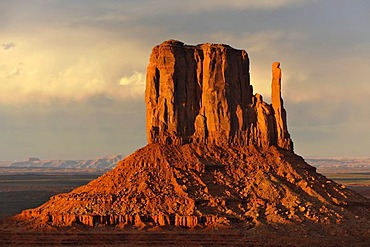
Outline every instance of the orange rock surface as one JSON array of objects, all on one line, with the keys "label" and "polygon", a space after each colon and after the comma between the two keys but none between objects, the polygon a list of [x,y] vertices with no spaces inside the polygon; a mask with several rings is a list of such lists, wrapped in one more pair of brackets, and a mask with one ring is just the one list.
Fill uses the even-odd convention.
[{"label": "orange rock surface", "polygon": [[171,40],[163,43],[153,48],[147,72],[146,97],[147,113],[147,134],[149,143],[175,144],[198,143],[210,143],[223,146],[236,145],[241,146],[256,145],[262,147],[273,145],[289,150],[293,150],[293,145],[287,129],[285,112],[281,97],[281,75],[278,63],[273,64],[272,96],[273,100],[272,106],[265,103],[260,95],[253,95],[253,90],[250,84],[249,61],[247,52],[243,50],[237,50],[227,45],[213,44],[205,44],[194,46],[186,45],[181,42]]},{"label": "orange rock surface", "polygon": [[[246,52],[223,45],[207,44],[192,46],[171,40],[153,48],[147,73],[147,84],[146,91],[148,144],[118,163],[116,168],[93,181],[68,193],[56,195],[40,207],[24,211],[14,218],[40,226],[50,225],[61,226],[80,224],[91,226],[106,225],[126,226],[130,224],[139,228],[145,226],[164,226],[169,225],[187,227],[218,225],[241,227],[248,230],[257,224],[287,224],[308,225],[314,223],[341,225],[353,225],[366,224],[369,200],[319,174],[299,156],[293,152],[293,145],[287,130],[286,115],[281,97],[281,72],[279,63],[273,63],[272,104],[264,102],[261,95],[253,94],[249,76],[249,60]],[[360,208],[363,213],[359,216],[355,214]],[[357,211],[349,210],[354,205]]]}]

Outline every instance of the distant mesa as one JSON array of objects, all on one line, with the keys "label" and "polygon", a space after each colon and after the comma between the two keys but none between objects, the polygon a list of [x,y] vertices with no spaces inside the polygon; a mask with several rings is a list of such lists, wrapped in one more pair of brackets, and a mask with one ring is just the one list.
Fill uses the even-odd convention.
[{"label": "distant mesa", "polygon": [[25,161],[14,161],[16,162],[9,161],[5,161],[0,163],[0,167],[17,168],[50,168],[73,169],[98,169],[103,171],[111,169],[115,167],[118,161],[122,160],[126,156],[120,155],[114,155],[110,156],[107,156],[91,160],[41,160],[38,158],[32,157]]},{"label": "distant mesa", "polygon": [[39,158],[35,157],[30,157],[28,160],[28,162],[41,162],[41,160]]},{"label": "distant mesa", "polygon": [[293,143],[288,132],[286,113],[281,95],[281,70],[278,61],[272,64],[271,104],[264,102],[261,95],[254,93],[250,80],[248,52],[220,44],[203,44],[192,46],[171,39],[153,48],[147,71],[147,80],[145,97],[148,144],[119,162],[115,168],[93,181],[68,193],[54,196],[46,203],[37,208],[24,211],[14,219],[39,227],[80,224],[89,226],[112,225],[120,227],[133,226],[139,229],[159,226],[202,227],[237,227],[241,229],[249,229],[259,225],[280,224],[294,226],[295,234],[305,234],[311,229],[320,227],[338,235],[345,229],[358,230],[365,229],[369,200],[319,174],[299,156],[293,152]]}]

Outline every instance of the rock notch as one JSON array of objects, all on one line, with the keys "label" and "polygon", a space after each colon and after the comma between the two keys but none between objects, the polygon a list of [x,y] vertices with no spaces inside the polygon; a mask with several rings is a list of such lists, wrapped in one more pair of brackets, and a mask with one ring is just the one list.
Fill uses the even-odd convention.
[{"label": "rock notch", "polygon": [[224,146],[235,145],[241,146],[256,145],[262,147],[273,145],[292,151],[293,147],[287,128],[285,112],[281,97],[281,73],[278,62],[273,64],[272,94],[272,105],[266,104],[260,95],[253,95],[253,88],[250,84],[249,59],[246,51],[234,49],[227,45],[213,44],[205,44],[194,46],[186,45],[181,42],[171,40],[163,43],[153,48],[147,72],[146,98],[147,112],[147,128],[148,142],[165,144],[206,143]]},{"label": "rock notch", "polygon": [[[248,54],[244,51],[234,49],[227,45],[205,44],[194,46],[185,45],[181,42],[170,40],[153,48],[147,73],[147,84],[146,91],[148,144],[118,163],[116,168],[93,181],[68,193],[56,195],[38,208],[23,211],[16,219],[38,226],[66,226],[77,224],[92,226],[105,225],[146,227],[165,226],[169,225],[187,227],[225,226],[249,229],[259,224],[275,224],[294,225],[295,234],[305,234],[312,227],[331,225],[330,230],[336,234],[344,228],[360,230],[367,221],[368,208],[361,206],[369,203],[367,199],[319,174],[299,156],[293,153],[293,145],[287,129],[286,116],[281,95],[281,72],[279,63],[274,63],[272,70],[272,104],[265,103],[260,95],[254,94],[250,83]],[[361,218],[352,209],[354,205],[358,212],[363,211]]]}]

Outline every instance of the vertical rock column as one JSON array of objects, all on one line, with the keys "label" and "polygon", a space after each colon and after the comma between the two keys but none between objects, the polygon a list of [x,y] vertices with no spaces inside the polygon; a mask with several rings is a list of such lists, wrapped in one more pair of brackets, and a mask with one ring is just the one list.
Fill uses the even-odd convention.
[{"label": "vertical rock column", "polygon": [[246,51],[234,49],[228,45],[218,44],[203,44],[195,46],[186,45],[179,41],[169,40],[153,48],[147,71],[146,97],[147,113],[147,134],[149,143],[175,144],[176,145],[190,142],[205,143],[212,143],[220,145],[227,145],[231,143],[246,143],[243,133],[247,127],[244,117],[245,110],[250,103],[252,97],[249,74],[249,59]]},{"label": "vertical rock column", "polygon": [[202,97],[201,101],[202,105],[200,116],[197,120],[196,127],[201,127],[201,122],[205,120],[205,135],[203,135],[203,128],[196,128],[195,138],[206,136],[207,143],[214,143],[220,145],[227,145],[232,142],[243,143],[241,133],[245,129],[243,116],[243,112],[247,105],[251,103],[251,98],[249,72],[249,61],[247,53],[244,51],[234,49],[226,45],[218,45],[204,44],[198,47],[203,51],[204,59],[202,62],[203,73],[202,80]]},{"label": "vertical rock column", "polygon": [[202,61],[202,53],[196,49],[186,46],[181,42],[177,41],[167,41],[153,48],[150,58],[150,62],[147,69],[146,88],[147,124],[148,143],[179,144],[187,141],[194,132],[194,121],[199,111],[201,98],[201,87],[198,74],[202,73],[199,61]]},{"label": "vertical rock column", "polygon": [[271,99],[275,117],[275,125],[276,125],[274,138],[273,143],[277,145],[282,148],[289,150],[293,150],[293,144],[291,140],[287,129],[286,112],[283,105],[283,100],[281,96],[281,83],[282,75],[279,62],[274,62],[272,65],[272,74],[271,95]]}]

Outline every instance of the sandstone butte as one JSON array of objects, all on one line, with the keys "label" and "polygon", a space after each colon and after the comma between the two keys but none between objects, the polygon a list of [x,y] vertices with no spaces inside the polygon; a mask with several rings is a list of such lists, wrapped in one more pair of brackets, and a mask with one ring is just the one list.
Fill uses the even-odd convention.
[{"label": "sandstone butte", "polygon": [[272,64],[271,104],[264,102],[262,96],[254,93],[250,83],[249,60],[247,52],[222,44],[204,44],[192,46],[170,39],[153,48],[147,70],[145,100],[147,109],[146,113],[148,144],[119,162],[115,168],[93,181],[68,193],[56,195],[38,208],[26,210],[13,218],[18,221],[37,227],[83,225],[92,226],[111,225],[121,227],[130,226],[139,227],[176,226],[188,228],[215,226],[236,227],[249,230],[257,225],[274,225],[295,226],[305,230],[312,226],[328,226],[339,231],[344,228],[354,231],[367,225],[369,200],[320,174],[293,151],[293,143],[288,132],[285,109],[281,95],[281,70],[278,61]]}]

